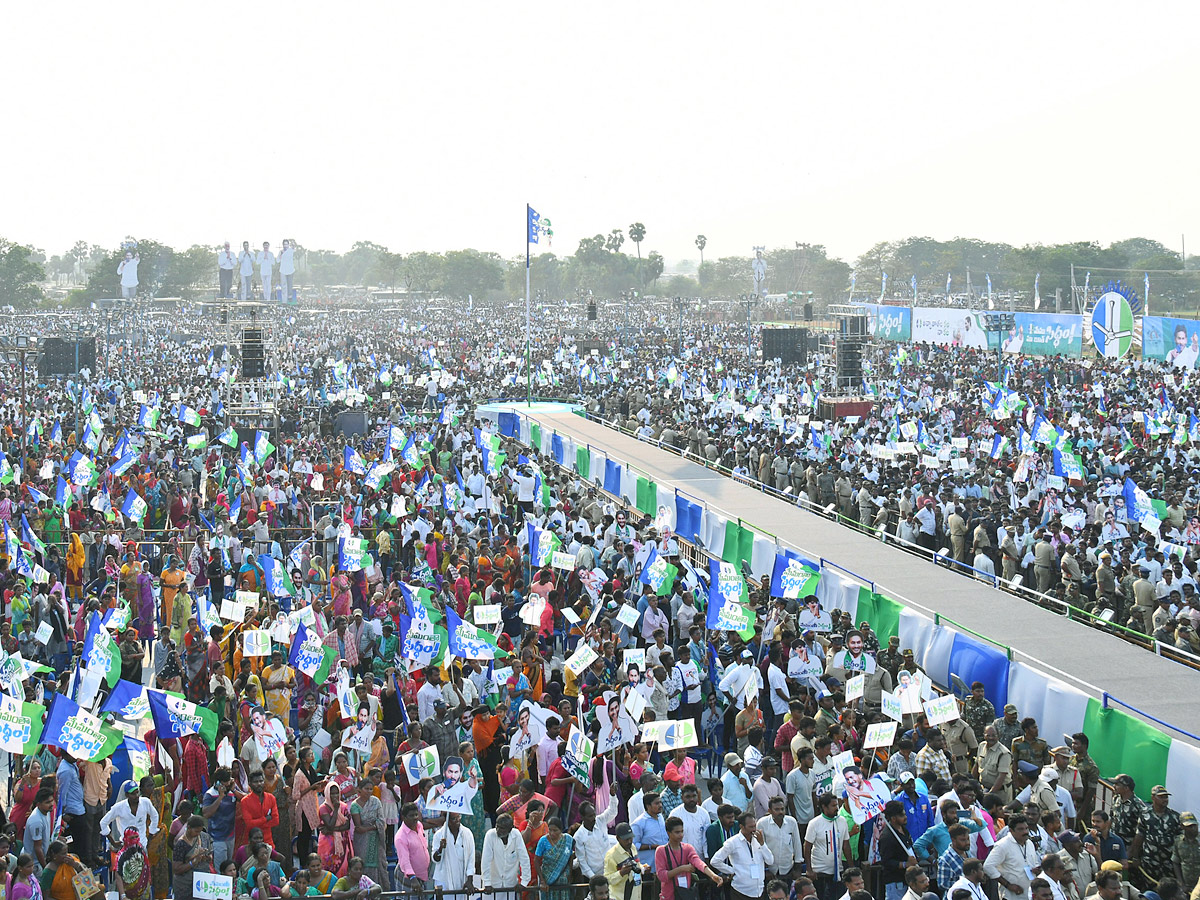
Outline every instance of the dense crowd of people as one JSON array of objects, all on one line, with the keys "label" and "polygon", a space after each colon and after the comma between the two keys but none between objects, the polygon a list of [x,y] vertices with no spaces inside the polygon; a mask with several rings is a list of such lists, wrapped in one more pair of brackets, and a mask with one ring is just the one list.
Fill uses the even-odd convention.
[{"label": "dense crowd of people", "polygon": [[[526,392],[582,399],[598,417],[839,511],[885,538],[951,549],[958,560],[1013,575],[1180,646],[1195,646],[1196,462],[1185,412],[1196,403],[1188,379],[1152,366],[1015,358],[989,387],[982,359],[956,349],[877,347],[862,384],[879,402],[865,421],[820,421],[821,371],[746,364],[744,324],[693,322],[677,348],[668,312],[640,311],[593,355],[576,352],[589,327],[580,317],[544,314],[534,328],[529,368],[515,314],[493,308],[390,320],[367,312],[293,309],[267,315],[279,428],[234,421],[226,414],[238,361],[144,313],[128,314],[96,372],[40,381],[22,400],[12,368],[1,371],[4,460],[0,461],[3,741],[11,772],[0,842],[8,899],[84,897],[106,887],[121,899],[209,896],[369,898],[383,891],[451,891],[567,900],[582,883],[595,900],[736,900],[755,898],[1011,900],[1197,894],[1200,848],[1195,815],[1171,809],[1169,789],[1096,768],[1086,733],[1052,747],[1023,709],[992,705],[980,683],[935,727],[921,703],[940,694],[900,641],[801,596],[752,582],[715,622],[708,560],[650,519],[474,418],[480,401]],[[343,435],[332,424],[350,406],[368,411],[366,433]],[[1097,804],[1099,776],[1110,778],[1120,799],[1108,811]],[[881,709],[881,691],[903,699],[898,719]],[[81,324],[106,325],[98,312],[79,314]],[[1157,528],[1142,513],[1159,500]]]}]

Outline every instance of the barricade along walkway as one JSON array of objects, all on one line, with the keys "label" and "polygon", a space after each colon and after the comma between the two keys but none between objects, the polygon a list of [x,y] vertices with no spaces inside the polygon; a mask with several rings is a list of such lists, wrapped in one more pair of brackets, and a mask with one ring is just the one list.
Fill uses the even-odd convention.
[{"label": "barricade along walkway", "polygon": [[[761,492],[665,451],[573,414],[533,415],[527,417],[544,428],[632,465],[658,483],[677,488],[694,500],[707,503],[723,516],[736,517],[795,546],[814,559],[824,558],[876,583],[877,591],[930,616],[937,613],[972,631],[1033,658],[1030,662],[1099,700],[1101,690],[1192,735],[1200,735],[1200,673],[1086,625],[1078,623],[1012,595],[954,573],[897,548]],[[1173,740],[1200,746],[1200,740],[1164,728]],[[1062,742],[1062,735],[1043,730],[1042,736],[1054,746]]]}]

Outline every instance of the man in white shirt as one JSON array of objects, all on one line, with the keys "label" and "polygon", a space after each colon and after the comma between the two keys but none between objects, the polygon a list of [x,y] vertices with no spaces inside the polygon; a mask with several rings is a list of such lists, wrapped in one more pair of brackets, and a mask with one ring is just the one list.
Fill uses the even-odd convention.
[{"label": "man in white shirt", "polygon": [[283,289],[283,301],[288,302],[291,297],[293,278],[295,270],[294,263],[294,246],[290,240],[286,239],[282,241],[282,247],[279,259],[279,272],[281,285]]},{"label": "man in white shirt", "polygon": [[241,300],[249,300],[251,295],[254,260],[254,255],[250,248],[249,241],[243,241],[243,247],[238,256],[238,266],[240,278],[240,289],[239,296]]},{"label": "man in white shirt", "polygon": [[582,822],[574,834],[575,850],[574,864],[584,879],[589,881],[594,875],[604,875],[604,858],[608,851],[615,843],[615,839],[608,830],[608,824],[614,819],[619,808],[619,803],[616,794],[616,782],[611,783],[609,802],[603,813],[597,814],[595,807],[591,802],[584,803],[580,808]]},{"label": "man in white shirt", "polygon": [[99,825],[100,833],[107,836],[116,835],[115,843],[119,845],[126,829],[133,828],[137,830],[143,847],[148,846],[149,836],[159,831],[159,817],[156,809],[150,800],[140,796],[138,783],[132,780],[126,780],[122,786],[121,796],[101,819]]},{"label": "man in white shirt", "polygon": [[803,860],[803,847],[797,821],[791,816],[785,814],[785,801],[783,797],[774,797],[769,802],[769,814],[758,820],[757,827],[773,857],[773,862],[767,869],[773,875],[790,881],[794,867]]},{"label": "man in white shirt", "polygon": [[482,854],[482,887],[496,900],[518,900],[517,888],[530,885],[532,878],[529,856],[522,835],[514,829],[511,815],[504,813],[497,816],[495,827],[486,832]]},{"label": "man in white shirt", "polygon": [[984,863],[985,874],[998,882],[1000,900],[1023,900],[1026,896],[1031,881],[1040,871],[1040,854],[1029,837],[1030,823],[1024,815],[1017,814],[1011,817],[1008,823],[1009,833],[996,842]]},{"label": "man in white shirt", "polygon": [[969,891],[973,900],[987,900],[983,885],[985,881],[984,864],[978,859],[966,859],[963,865],[963,875],[949,887],[945,894],[947,898],[953,897],[955,891],[961,889]]},{"label": "man in white shirt", "polygon": [[757,829],[757,819],[751,811],[741,814],[739,832],[728,839],[713,856],[711,864],[714,869],[723,874],[732,876],[731,893],[733,900],[757,900],[763,896],[766,868],[774,863],[774,857],[764,842],[762,833]]},{"label": "man in white shirt", "polygon": [[473,886],[473,878],[476,873],[475,837],[469,828],[462,827],[460,813],[449,813],[445,824],[433,835],[432,870],[431,874],[434,885],[445,891],[458,892]]},{"label": "man in white shirt", "polygon": [[131,300],[135,297],[138,284],[138,266],[140,262],[140,255],[135,255],[134,251],[126,251],[124,258],[118,265],[118,274],[120,278],[120,283],[122,298]]},{"label": "man in white shirt", "polygon": [[695,785],[685,785],[681,791],[682,804],[673,810],[672,815],[677,817],[683,822],[684,832],[683,842],[692,846],[702,858],[707,858],[707,843],[706,836],[707,830],[714,820],[710,812],[699,805],[699,788]]},{"label": "man in white shirt", "polygon": [[236,260],[230,249],[230,244],[227,240],[223,246],[222,250],[218,252],[217,258],[219,273],[219,283],[220,291],[219,296],[223,299],[229,298],[233,280],[233,276]]},{"label": "man in white shirt", "polygon": [[271,298],[271,284],[276,258],[269,248],[269,242],[263,241],[262,249],[256,256],[256,262],[259,266],[262,289],[263,300],[268,302]]}]

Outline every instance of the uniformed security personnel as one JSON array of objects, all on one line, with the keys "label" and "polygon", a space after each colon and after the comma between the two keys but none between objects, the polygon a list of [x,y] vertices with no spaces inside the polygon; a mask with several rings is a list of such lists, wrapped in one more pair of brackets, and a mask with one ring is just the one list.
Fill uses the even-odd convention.
[{"label": "uniformed security personnel", "polygon": [[1051,764],[1051,757],[1048,746],[1046,741],[1038,737],[1038,728],[1036,720],[1032,717],[1027,717],[1020,722],[1023,736],[1014,740],[1011,747],[1014,768],[1022,761],[1030,762],[1040,770]]}]

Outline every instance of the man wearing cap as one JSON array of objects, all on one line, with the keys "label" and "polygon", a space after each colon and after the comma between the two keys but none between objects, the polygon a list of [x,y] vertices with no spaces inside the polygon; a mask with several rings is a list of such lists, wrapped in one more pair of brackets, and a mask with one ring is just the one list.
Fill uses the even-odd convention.
[{"label": "man wearing cap", "polygon": [[650,867],[640,863],[637,858],[637,850],[634,844],[632,827],[627,823],[620,823],[615,830],[616,843],[609,849],[605,857],[603,873],[608,880],[610,889],[610,896],[615,900],[639,900],[642,896],[642,880],[650,874]]},{"label": "man wearing cap", "polygon": [[1151,792],[1152,802],[1140,818],[1137,832],[1130,850],[1130,870],[1140,861],[1142,869],[1149,878],[1155,881],[1173,874],[1171,858],[1176,839],[1183,833],[1180,814],[1168,806],[1170,795],[1163,785],[1155,785]]},{"label": "man wearing cap", "polygon": [[1014,740],[1020,737],[1022,733],[1020,722],[1018,718],[1018,708],[1013,704],[1009,703],[1004,706],[1002,716],[994,720],[992,724],[996,729],[998,740],[1006,747],[1011,749]]},{"label": "man wearing cap", "polygon": [[1000,794],[1006,801],[1011,799],[1011,792],[1008,787],[1012,766],[1010,749],[1000,741],[994,724],[987,724],[984,733],[984,740],[979,746],[976,759],[978,776],[984,791]]},{"label": "man wearing cap", "polygon": [[977,742],[983,741],[986,728],[991,724],[996,717],[995,709],[992,703],[986,699],[984,684],[980,681],[974,681],[971,686],[971,695],[963,702],[962,713],[962,718],[974,733]]},{"label": "man wearing cap", "polygon": [[1042,813],[1058,812],[1066,826],[1070,827],[1074,822],[1076,811],[1070,794],[1059,785],[1059,772],[1052,766],[1048,766],[1039,771],[1037,781],[1018,794],[1016,799],[1024,803],[1035,803]]},{"label": "man wearing cap", "polygon": [[1072,749],[1074,753],[1071,764],[1079,774],[1081,782],[1081,796],[1077,806],[1081,823],[1089,822],[1091,813],[1095,807],[1096,792],[1099,779],[1099,769],[1088,753],[1090,742],[1085,733],[1079,732],[1072,735]]},{"label": "man wearing cap", "polygon": [[721,777],[723,788],[723,797],[725,802],[743,811],[750,808],[751,786],[747,777],[744,772],[744,761],[737,753],[729,752],[723,757],[726,770]]},{"label": "man wearing cap", "polygon": [[1111,809],[1111,830],[1122,840],[1132,856],[1133,843],[1141,821],[1148,812],[1148,805],[1135,795],[1135,780],[1127,774],[1123,773],[1115,777],[1112,782],[1118,798]]},{"label": "man wearing cap", "polygon": [[762,773],[754,783],[752,790],[753,810],[760,819],[768,814],[770,800],[776,797],[786,800],[786,795],[782,783],[778,777],[778,760],[771,756],[765,756],[762,761]]},{"label": "man wearing cap", "polygon": [[1072,750],[1063,744],[1051,750],[1053,768],[1059,773],[1059,786],[1068,791],[1077,809],[1082,796],[1083,782],[1078,770],[1071,766],[1070,761],[1072,754]]},{"label": "man wearing cap", "polygon": [[126,829],[132,828],[137,831],[143,848],[149,847],[149,836],[158,832],[160,823],[158,813],[151,800],[140,795],[138,783],[132,780],[126,780],[122,785],[121,796],[100,820],[101,833],[113,839],[115,845],[120,846]]},{"label": "man wearing cap", "polygon": [[962,717],[944,723],[941,728],[951,759],[953,769],[956,773],[965,775],[970,772],[975,753],[979,745],[973,730]]},{"label": "man wearing cap", "polygon": [[1085,847],[1079,834],[1074,831],[1066,831],[1059,838],[1062,847],[1058,855],[1066,869],[1067,873],[1074,883],[1077,897],[1083,897],[1088,884],[1093,881],[1099,870],[1098,852],[1094,853]]},{"label": "man wearing cap", "polygon": [[1021,761],[1027,761],[1032,763],[1040,769],[1050,765],[1051,758],[1046,741],[1038,737],[1038,728],[1036,720],[1030,716],[1026,716],[1020,723],[1023,735],[1012,742],[1011,747],[1014,766]]},{"label": "man wearing cap", "polygon": [[1175,840],[1171,858],[1176,878],[1180,883],[1185,893],[1190,893],[1200,882],[1200,832],[1200,825],[1194,813],[1185,811],[1180,816],[1182,832]]},{"label": "man wearing cap", "polygon": [[876,658],[877,667],[884,669],[889,672],[894,684],[898,676],[899,669],[902,663],[902,658],[899,650],[900,640],[898,635],[891,635],[888,640],[888,646],[877,653]]}]

